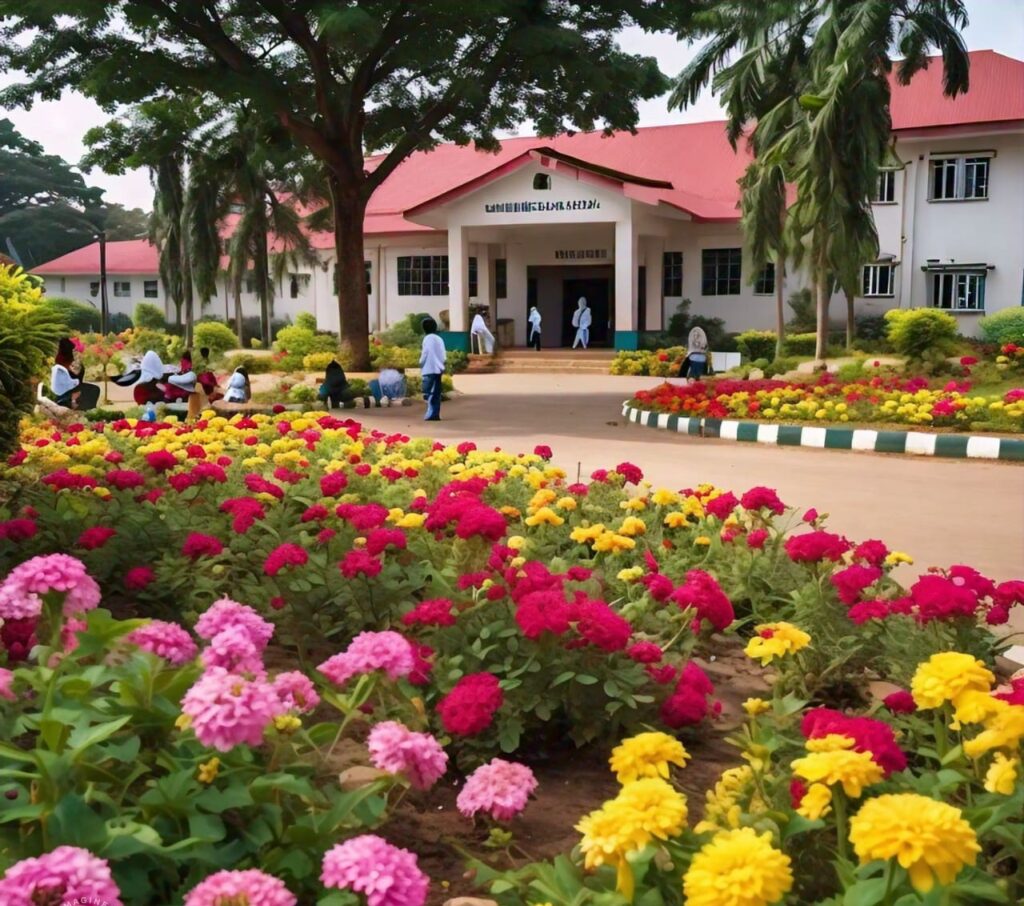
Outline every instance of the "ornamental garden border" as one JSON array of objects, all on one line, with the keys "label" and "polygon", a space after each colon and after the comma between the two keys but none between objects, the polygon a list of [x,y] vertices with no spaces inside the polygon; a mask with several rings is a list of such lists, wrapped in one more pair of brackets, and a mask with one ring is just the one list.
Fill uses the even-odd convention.
[{"label": "ornamental garden border", "polygon": [[622,415],[635,424],[701,438],[711,438],[776,445],[948,457],[1024,462],[1024,440],[996,436],[945,434],[916,431],[892,431],[872,429],[773,423],[700,417],[687,417],[641,409],[628,400],[623,403]]}]

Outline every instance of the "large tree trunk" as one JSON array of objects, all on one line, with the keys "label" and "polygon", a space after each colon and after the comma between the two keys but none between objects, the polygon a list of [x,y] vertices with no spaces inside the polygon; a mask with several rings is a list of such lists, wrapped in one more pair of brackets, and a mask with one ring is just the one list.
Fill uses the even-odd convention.
[{"label": "large tree trunk", "polygon": [[335,249],[338,269],[338,296],[339,326],[342,345],[348,352],[351,370],[370,371],[369,344],[369,316],[366,289],[363,238],[363,226],[365,203],[358,187],[347,186],[333,172],[327,171],[333,205]]},{"label": "large tree trunk", "polygon": [[234,316],[236,333],[238,337],[240,345],[244,347],[243,332],[243,313],[241,295],[241,278],[231,277],[231,286],[234,304]]},{"label": "large tree trunk", "polygon": [[782,358],[784,354],[785,338],[785,319],[783,282],[785,263],[785,255],[779,254],[776,259],[775,272],[775,285],[777,328],[776,360]]},{"label": "large tree trunk", "polygon": [[183,302],[185,313],[185,331],[184,340],[186,349],[191,349],[193,341],[195,313],[194,312],[194,290],[190,260],[187,250],[184,246],[184,234],[181,242],[183,243],[181,265]]},{"label": "large tree trunk", "polygon": [[831,293],[830,278],[827,269],[819,266],[816,277],[817,309],[817,332],[815,358],[820,361],[826,359],[829,327],[829,309]]},{"label": "large tree trunk", "polygon": [[855,297],[847,291],[845,295],[847,309],[846,316],[846,346],[847,350],[852,350],[856,337],[855,302]]},{"label": "large tree trunk", "polygon": [[265,348],[270,348],[272,340],[272,334],[270,307],[270,296],[271,292],[267,243],[267,234],[265,229],[260,229],[257,234],[254,255],[254,266],[257,291],[260,300],[262,341]]}]

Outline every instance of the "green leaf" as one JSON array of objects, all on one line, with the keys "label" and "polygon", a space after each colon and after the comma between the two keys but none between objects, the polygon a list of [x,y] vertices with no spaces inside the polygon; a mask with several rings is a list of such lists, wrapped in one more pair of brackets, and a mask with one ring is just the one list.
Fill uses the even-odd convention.
[{"label": "green leaf", "polygon": [[553,687],[560,685],[572,679],[575,675],[574,671],[565,671],[558,675],[550,685]]},{"label": "green leaf", "polygon": [[68,739],[68,745],[75,753],[76,759],[92,746],[107,739],[128,723],[131,718],[129,714],[107,722],[89,726],[76,728],[70,735]]},{"label": "green leaf", "polygon": [[188,822],[190,835],[200,840],[214,843],[223,840],[226,834],[224,822],[217,815],[194,813],[189,816]]},{"label": "green leaf", "polygon": [[275,792],[286,793],[308,800],[320,798],[315,788],[307,778],[288,773],[281,772],[258,777],[249,785],[249,789],[255,799],[270,798]]},{"label": "green leaf", "polygon": [[212,787],[202,792],[194,801],[196,805],[206,811],[217,814],[232,808],[239,808],[253,804],[254,799],[249,791],[240,785],[234,784],[223,790]]},{"label": "green leaf", "polygon": [[73,845],[88,849],[99,849],[107,838],[107,831],[105,823],[89,806],[82,797],[76,794],[64,794],[47,820],[47,831],[51,845]]},{"label": "green leaf", "polygon": [[577,674],[575,678],[578,683],[582,685],[593,685],[599,682],[598,678],[588,674]]},{"label": "green leaf", "polygon": [[883,901],[885,894],[887,881],[885,877],[858,881],[846,890],[843,899],[843,906],[876,906]]}]

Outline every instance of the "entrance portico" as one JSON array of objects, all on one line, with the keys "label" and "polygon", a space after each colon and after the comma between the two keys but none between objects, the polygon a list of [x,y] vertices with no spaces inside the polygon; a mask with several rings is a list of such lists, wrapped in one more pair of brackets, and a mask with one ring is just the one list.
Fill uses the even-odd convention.
[{"label": "entrance portico", "polygon": [[[593,338],[619,349],[637,349],[640,331],[661,329],[663,317],[662,248],[673,222],[690,218],[683,210],[659,203],[652,190],[671,188],[670,184],[611,171],[543,149],[534,149],[453,190],[405,212],[405,219],[447,232],[450,347],[469,350],[470,259],[475,259],[476,304],[489,308],[492,326],[500,318],[514,320],[516,345],[526,343],[528,306],[537,303],[543,318],[543,335],[546,346],[564,343],[565,296],[589,287],[595,296]],[[498,299],[496,281],[499,261],[505,273],[505,298]]]}]

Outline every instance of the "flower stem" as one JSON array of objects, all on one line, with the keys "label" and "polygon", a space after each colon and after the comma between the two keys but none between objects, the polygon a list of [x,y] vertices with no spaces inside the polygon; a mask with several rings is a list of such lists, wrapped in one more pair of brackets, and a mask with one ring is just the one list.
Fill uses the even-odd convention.
[{"label": "flower stem", "polygon": [[847,806],[845,795],[841,789],[834,786],[832,800],[836,818],[838,855],[845,861],[849,861]]}]

